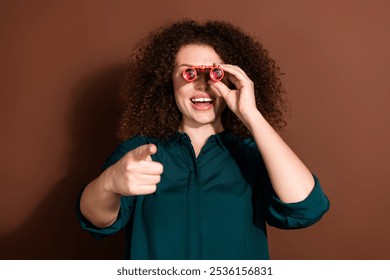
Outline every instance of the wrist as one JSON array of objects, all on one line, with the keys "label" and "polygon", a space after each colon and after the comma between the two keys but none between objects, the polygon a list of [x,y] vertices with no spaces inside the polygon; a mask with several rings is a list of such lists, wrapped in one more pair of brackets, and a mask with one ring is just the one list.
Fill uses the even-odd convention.
[{"label": "wrist", "polygon": [[115,190],[115,186],[113,178],[115,178],[115,174],[114,166],[111,166],[105,170],[100,176],[101,183],[102,189],[106,194],[118,195],[118,194]]},{"label": "wrist", "polygon": [[251,133],[253,134],[253,132],[257,126],[265,121],[265,120],[263,116],[260,112],[260,111],[256,109],[257,110],[253,110],[247,113],[242,115],[241,120]]}]

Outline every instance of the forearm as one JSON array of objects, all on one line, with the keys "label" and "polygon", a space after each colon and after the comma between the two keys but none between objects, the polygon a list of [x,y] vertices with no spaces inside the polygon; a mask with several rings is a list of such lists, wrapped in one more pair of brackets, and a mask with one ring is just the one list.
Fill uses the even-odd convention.
[{"label": "forearm", "polygon": [[291,149],[289,147],[272,127],[264,118],[259,111],[256,110],[246,117],[244,122],[252,134],[262,156],[273,187],[275,192],[281,200],[287,203],[299,202],[305,199],[310,193],[314,186],[314,180],[310,171]]},{"label": "forearm", "polygon": [[103,172],[100,176],[90,183],[86,187],[83,192],[80,201],[80,210],[84,217],[88,219],[91,223],[100,228],[107,227],[114,223],[117,218],[118,213],[120,208],[120,195],[117,194],[111,191],[110,190],[109,184],[111,184],[110,176],[112,176],[109,168]]}]

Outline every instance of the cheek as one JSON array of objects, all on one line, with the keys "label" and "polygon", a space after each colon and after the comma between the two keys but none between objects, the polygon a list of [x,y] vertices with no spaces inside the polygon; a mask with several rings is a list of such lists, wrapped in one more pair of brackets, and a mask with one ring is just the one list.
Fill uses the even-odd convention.
[{"label": "cheek", "polygon": [[183,112],[182,107],[183,109],[184,95],[185,97],[186,87],[188,84],[185,80],[180,77],[174,77],[173,80],[173,92],[175,99],[176,104],[180,112]]},{"label": "cheek", "polygon": [[191,88],[192,85],[193,84],[186,81],[181,76],[177,76],[173,78],[173,87],[175,92],[179,91],[183,91],[188,90]]},{"label": "cheek", "polygon": [[184,102],[185,102],[184,93],[179,89],[175,89],[174,92],[175,101],[176,105],[181,113],[183,113],[184,107],[185,109]]},{"label": "cheek", "polygon": [[189,83],[187,82],[183,79],[174,79],[173,82],[173,87],[176,103],[182,103],[187,99],[188,99],[193,91],[193,83]]}]

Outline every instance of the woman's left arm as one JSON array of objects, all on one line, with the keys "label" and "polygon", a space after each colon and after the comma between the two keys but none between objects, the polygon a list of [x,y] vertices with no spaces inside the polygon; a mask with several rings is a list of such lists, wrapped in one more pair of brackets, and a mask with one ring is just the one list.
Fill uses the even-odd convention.
[{"label": "woman's left arm", "polygon": [[224,64],[220,66],[228,75],[229,80],[235,84],[236,89],[229,89],[224,83],[210,81],[211,86],[217,94],[223,97],[229,107],[245,125],[251,133],[255,141],[262,156],[273,187],[280,200],[286,203],[292,203],[302,201],[309,195],[313,188],[315,183],[312,173],[283,140],[262,115],[256,106],[253,83],[242,69],[233,65]]}]

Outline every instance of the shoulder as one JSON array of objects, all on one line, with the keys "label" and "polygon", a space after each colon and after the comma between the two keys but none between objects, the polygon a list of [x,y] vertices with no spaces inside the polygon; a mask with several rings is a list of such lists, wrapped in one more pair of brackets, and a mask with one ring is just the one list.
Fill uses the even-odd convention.
[{"label": "shoulder", "polygon": [[254,163],[262,162],[262,158],[256,143],[252,137],[246,137],[244,138],[238,137],[229,132],[225,132],[219,136],[223,144],[229,152],[231,154],[236,158],[240,158],[242,161]]},{"label": "shoulder", "polygon": [[145,144],[149,144],[149,143],[153,142],[153,138],[145,136],[138,135],[133,137],[132,137],[124,141],[117,146],[117,150],[122,150],[129,151],[134,149]]},{"label": "shoulder", "polygon": [[229,150],[236,150],[241,152],[246,151],[252,152],[253,153],[257,153],[258,151],[257,146],[253,138],[252,137],[248,137],[244,138],[238,137],[233,134],[229,132],[224,132],[220,134],[220,139]]}]

